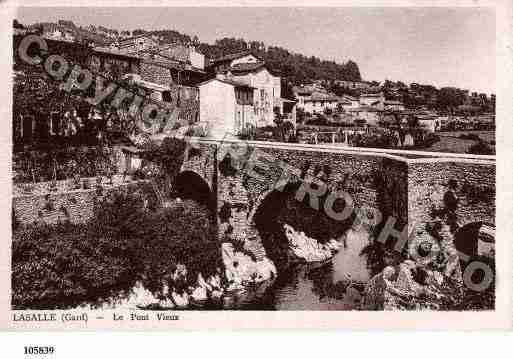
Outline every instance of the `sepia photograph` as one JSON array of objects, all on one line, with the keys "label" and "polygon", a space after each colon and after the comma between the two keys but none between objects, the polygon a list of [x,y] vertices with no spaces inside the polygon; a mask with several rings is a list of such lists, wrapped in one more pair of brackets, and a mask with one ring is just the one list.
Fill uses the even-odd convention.
[{"label": "sepia photograph", "polygon": [[[150,312],[171,321],[187,311],[492,311],[496,309],[495,227],[496,223],[496,12],[494,7],[93,7],[51,7],[19,6],[12,22],[12,175],[10,306],[17,321],[32,320],[23,311],[80,311],[131,310],[132,320],[144,320]],[[68,320],[84,320],[77,313]]]}]

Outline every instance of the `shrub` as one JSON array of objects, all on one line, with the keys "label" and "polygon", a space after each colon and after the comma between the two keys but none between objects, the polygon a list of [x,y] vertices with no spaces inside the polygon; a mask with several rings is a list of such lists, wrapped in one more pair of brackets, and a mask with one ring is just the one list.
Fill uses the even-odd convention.
[{"label": "shrub", "polygon": [[425,133],[424,137],[417,136],[416,140],[415,138],[415,143],[414,148],[427,148],[440,141],[440,137],[434,133],[427,132],[429,133]]},{"label": "shrub", "polygon": [[470,133],[470,134],[463,133],[458,136],[461,139],[463,139],[477,141],[481,141],[481,139],[478,135]]},{"label": "shrub", "polygon": [[356,136],[354,140],[355,144],[359,147],[382,148],[393,148],[396,146],[397,140],[392,134],[384,133],[386,134],[368,134]]},{"label": "shrub", "polygon": [[85,301],[113,295],[123,289],[128,289],[133,281],[133,272],[128,258],[117,255],[109,241],[102,238],[88,236],[86,227],[82,225],[61,224],[54,226],[31,226],[15,232],[13,236],[12,257],[12,287],[13,291],[12,304],[14,308],[51,309],[61,307],[71,307]]},{"label": "shrub", "polygon": [[150,213],[143,204],[144,191],[131,190],[115,192],[104,202],[96,206],[94,218],[87,224],[30,225],[14,232],[12,250],[12,306],[17,309],[46,309],[74,307],[86,301],[91,302],[125,293],[139,280],[156,295],[162,287],[162,280],[169,279],[178,264],[184,264],[189,272],[188,279],[194,281],[200,272],[207,276],[222,267],[219,244],[207,210],[194,202],[187,201]]},{"label": "shrub", "polygon": [[495,150],[489,145],[485,142],[481,140],[468,148],[467,153],[472,154],[489,155],[493,155],[495,154]]}]

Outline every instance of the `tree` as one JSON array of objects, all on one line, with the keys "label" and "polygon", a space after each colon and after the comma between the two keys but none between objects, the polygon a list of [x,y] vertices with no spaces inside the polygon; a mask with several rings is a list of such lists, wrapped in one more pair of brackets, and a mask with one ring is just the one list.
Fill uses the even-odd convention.
[{"label": "tree", "polygon": [[13,22],[13,28],[16,29],[24,29],[25,27],[20,23],[19,23],[17,19],[14,19]]},{"label": "tree", "polygon": [[148,32],[142,29],[137,29],[132,31],[132,36],[137,36],[142,35],[147,33]]},{"label": "tree", "polygon": [[462,90],[452,87],[444,87],[439,90],[437,97],[437,101],[436,99],[437,106],[440,110],[444,110],[448,112],[453,113],[457,107],[464,104],[465,98],[464,92]]}]

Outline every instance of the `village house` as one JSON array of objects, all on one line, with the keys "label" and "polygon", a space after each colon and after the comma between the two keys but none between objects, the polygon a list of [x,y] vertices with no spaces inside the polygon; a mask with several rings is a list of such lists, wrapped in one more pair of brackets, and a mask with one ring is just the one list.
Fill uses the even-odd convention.
[{"label": "village house", "polygon": [[435,114],[425,113],[421,113],[416,115],[415,116],[418,122],[419,126],[425,129],[429,132],[433,133],[440,130],[441,126],[442,119],[437,115]]},{"label": "village house", "polygon": [[66,28],[57,24],[51,23],[46,23],[41,25],[42,36],[47,39],[62,41],[71,42],[75,41],[75,36],[73,30],[70,28]]},{"label": "village house", "polygon": [[359,99],[352,96],[346,95],[344,95],[340,97],[340,102],[339,100],[340,107],[341,107],[346,111],[350,110],[351,109],[357,108],[360,106],[359,101]]},{"label": "village house", "polygon": [[283,114],[293,122],[295,118],[295,107],[293,103],[281,98],[281,78],[268,68],[264,61],[250,52],[246,51],[221,57],[210,61],[208,69],[212,77],[216,74],[224,74],[228,78],[238,83],[244,83],[254,89],[254,104],[256,123],[256,127],[270,126],[274,125],[275,113]]},{"label": "village house", "polygon": [[384,111],[378,108],[372,106],[364,105],[357,108],[353,108],[348,111],[355,119],[364,120],[367,126],[374,126],[372,127],[378,126],[383,116]]},{"label": "village house", "polygon": [[172,102],[171,89],[172,88],[148,81],[143,80],[140,75],[130,74],[124,75],[124,79],[128,79],[130,81],[138,87],[144,89],[146,93],[146,96],[156,101],[163,102]]},{"label": "village house", "polygon": [[403,111],[405,110],[405,106],[404,105],[401,101],[393,100],[386,100],[384,103],[384,109],[390,111]]},{"label": "village house", "polygon": [[143,80],[153,82],[168,87],[179,85],[194,86],[207,78],[205,68],[205,59],[204,55],[198,52],[194,47],[181,44],[174,44],[158,45],[155,39],[148,35],[142,35],[124,40],[120,42],[112,42],[108,48],[98,48],[98,50],[114,53],[118,53],[138,57],[141,61],[140,73]]},{"label": "village house", "polygon": [[305,112],[313,113],[322,113],[326,111],[326,109],[332,110],[332,111],[336,109],[340,99],[338,97],[331,94],[326,94],[318,92],[314,92],[309,96],[301,98],[302,106]]},{"label": "village house", "polygon": [[385,106],[384,107],[385,100],[384,96],[382,92],[378,92],[380,93],[375,93],[361,94],[359,100],[360,106],[371,106],[376,108],[380,110],[383,110]]},{"label": "village house", "polygon": [[[317,113],[323,113],[327,109],[333,110],[337,109],[341,99],[333,94],[329,93],[324,89],[314,85],[302,85],[293,87],[293,92],[297,101],[297,108],[301,108],[305,112],[312,114]],[[349,101],[345,101],[345,106],[350,107],[351,103]]]},{"label": "village house", "polygon": [[379,91],[379,86],[373,83],[365,81],[352,81],[342,80],[338,80],[334,82],[344,88],[354,90],[365,91],[374,92]]},{"label": "village house", "polygon": [[242,130],[251,126],[256,126],[256,118],[254,100],[255,88],[245,83],[236,81],[218,73],[217,76],[198,85],[200,97],[200,116],[201,122],[206,124],[210,129],[209,137],[221,139],[227,137],[235,137],[240,134]]},{"label": "village house", "polygon": [[129,54],[133,54],[146,49],[154,48],[158,46],[158,42],[153,39],[151,35],[147,34],[141,34],[141,35],[129,37],[122,40],[118,42],[114,42],[112,46],[116,47],[120,51]]},{"label": "village house", "polygon": [[202,82],[207,78],[207,74],[205,70],[205,59],[204,55],[196,51],[193,47],[180,44],[168,44],[160,47],[138,51],[138,55],[142,60],[141,76],[146,80],[162,84],[166,86],[179,85],[194,86]]},{"label": "village house", "polygon": [[337,105],[337,110],[346,112],[352,108],[352,102],[343,98],[339,98]]}]

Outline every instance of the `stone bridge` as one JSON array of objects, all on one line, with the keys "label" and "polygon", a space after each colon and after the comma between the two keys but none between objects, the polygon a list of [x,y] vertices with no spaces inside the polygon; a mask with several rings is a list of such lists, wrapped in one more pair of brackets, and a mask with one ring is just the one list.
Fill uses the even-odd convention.
[{"label": "stone bridge", "polygon": [[[400,231],[408,226],[408,232],[418,236],[426,235],[424,224],[430,220],[433,206],[440,206],[450,178],[458,182],[457,194],[460,200],[457,212],[460,226],[480,221],[495,225],[495,156],[486,156],[409,151],[335,147],[331,145],[312,145],[231,140],[224,141],[192,139],[193,150],[188,150],[176,182],[177,188],[194,195],[213,210],[218,224],[220,241],[228,236],[243,240],[246,246],[259,254],[265,253],[260,243],[255,218],[263,203],[287,182],[300,186],[313,178],[322,180],[331,192],[345,191],[351,197],[355,207],[360,213],[370,215],[374,213],[371,209],[379,209],[384,220],[394,217],[394,228]],[[308,192],[320,187],[306,186]],[[273,212],[268,203],[265,210]]]}]

